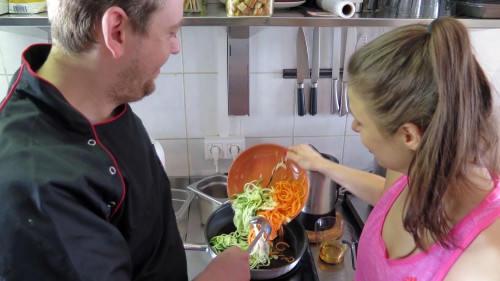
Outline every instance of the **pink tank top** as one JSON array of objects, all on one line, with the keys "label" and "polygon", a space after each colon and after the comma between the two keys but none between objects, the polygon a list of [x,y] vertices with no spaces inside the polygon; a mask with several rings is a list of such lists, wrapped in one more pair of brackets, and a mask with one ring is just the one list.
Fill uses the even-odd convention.
[{"label": "pink tank top", "polygon": [[389,281],[393,280],[404,281],[414,281],[443,280],[450,269],[463,252],[477,236],[483,230],[493,223],[500,215],[500,186],[497,178],[495,181],[495,187],[486,198],[467,215],[451,230],[455,236],[460,247],[447,250],[436,243],[430,247],[427,253],[421,252],[405,258],[397,259],[391,259],[387,257],[385,243],[382,237],[382,227],[389,210],[407,184],[407,176],[401,176],[386,192],[381,198],[372,211],[365,225],[360,238],[357,256],[357,268],[354,280],[359,281],[368,280],[372,281],[377,280]]}]

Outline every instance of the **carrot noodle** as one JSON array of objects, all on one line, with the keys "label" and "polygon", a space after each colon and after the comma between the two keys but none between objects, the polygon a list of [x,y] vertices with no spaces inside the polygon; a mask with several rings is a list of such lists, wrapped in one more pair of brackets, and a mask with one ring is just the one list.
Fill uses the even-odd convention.
[{"label": "carrot noodle", "polygon": [[274,248],[279,251],[282,251],[289,247],[289,245],[285,242],[279,242],[275,244]]},{"label": "carrot noodle", "polygon": [[282,180],[277,182],[272,188],[274,190],[271,195],[277,206],[271,210],[266,210],[258,211],[256,215],[262,216],[268,219],[272,227],[272,231],[269,240],[274,240],[278,235],[278,231],[282,232],[283,225],[291,221],[294,217],[298,215],[301,210],[301,206],[305,196],[306,196],[306,192],[303,187],[303,183],[293,180]]},{"label": "carrot noodle", "polygon": [[[244,251],[255,238],[259,228],[251,225],[250,220],[251,216],[262,216],[268,219],[272,229],[267,243],[260,243],[264,240],[259,241],[250,255],[250,267],[253,268],[270,265],[270,259],[282,259],[290,263],[294,261],[294,257],[287,256],[281,253],[290,247],[287,243],[282,242],[284,235],[283,225],[288,223],[299,214],[307,192],[304,188],[305,180],[301,181],[282,179],[269,188],[264,188],[260,185],[260,181],[252,181],[245,184],[243,192],[232,196],[231,201],[232,207],[235,212],[233,222],[237,230],[229,234],[223,234],[213,237],[210,241],[213,250],[217,254],[234,245],[238,246]],[[280,241],[273,245],[274,241],[278,236]]]}]

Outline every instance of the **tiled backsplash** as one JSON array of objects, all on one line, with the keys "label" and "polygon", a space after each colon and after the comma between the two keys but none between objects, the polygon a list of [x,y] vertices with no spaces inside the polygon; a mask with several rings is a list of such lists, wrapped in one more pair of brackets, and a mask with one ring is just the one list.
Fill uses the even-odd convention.
[{"label": "tiled backsplash", "polygon": [[[298,117],[295,112],[295,79],[282,79],[282,69],[295,67],[295,27],[250,27],[250,116],[227,116],[227,72],[226,27],[183,27],[179,34],[182,49],[181,53],[170,58],[156,81],[157,89],[154,94],[132,105],[135,111],[142,119],[151,137],[158,140],[164,147],[167,173],[172,177],[209,175],[215,172],[213,161],[204,159],[204,136],[242,135],[246,137],[246,146],[269,141],[286,146],[301,143],[312,143],[318,150],[333,155],[346,165],[367,170],[372,169],[373,157],[363,146],[358,136],[350,128],[351,116],[338,117],[329,113],[331,79],[319,79],[318,115]],[[19,65],[21,52],[30,44],[48,41],[46,32],[37,28],[13,27],[0,27],[0,99],[6,94],[8,81]],[[497,88],[500,89],[500,57],[496,54],[500,39],[500,29],[470,29],[479,60]],[[321,68],[332,68],[332,28],[321,28]],[[361,31],[368,33],[370,40],[386,31],[382,28],[359,28],[358,35]],[[219,160],[219,172],[227,172],[232,160]],[[308,44],[312,44],[312,28],[305,28]]]}]

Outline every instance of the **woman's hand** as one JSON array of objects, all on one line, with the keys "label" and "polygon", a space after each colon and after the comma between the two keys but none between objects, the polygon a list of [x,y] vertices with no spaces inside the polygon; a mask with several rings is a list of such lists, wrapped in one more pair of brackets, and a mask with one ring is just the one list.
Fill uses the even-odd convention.
[{"label": "woman's hand", "polygon": [[307,144],[301,144],[297,145],[288,147],[287,155],[287,159],[293,160],[303,168],[303,169],[307,170],[318,171],[318,164],[325,160],[322,155],[309,145]]},{"label": "woman's hand", "polygon": [[376,203],[384,192],[384,187],[385,179],[381,176],[364,171],[348,167],[331,161],[325,158],[308,144],[302,144],[288,147],[287,158],[294,161],[305,170],[320,172],[341,186],[345,188],[355,195],[371,205],[375,205]]}]

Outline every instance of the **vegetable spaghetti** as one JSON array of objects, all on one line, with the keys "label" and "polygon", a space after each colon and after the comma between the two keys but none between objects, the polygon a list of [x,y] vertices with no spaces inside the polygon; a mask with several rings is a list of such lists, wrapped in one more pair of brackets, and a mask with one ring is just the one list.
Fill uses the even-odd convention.
[{"label": "vegetable spaghetti", "polygon": [[270,236],[266,244],[260,239],[250,255],[250,268],[257,268],[270,265],[270,259],[282,259],[290,263],[294,261],[293,257],[282,254],[289,246],[284,242],[280,241],[273,245],[273,241],[278,237],[283,238],[283,225],[291,221],[301,210],[302,203],[306,194],[304,187],[305,182],[293,180],[282,179],[269,188],[264,188],[260,185],[260,181],[252,181],[245,184],[242,193],[236,194],[231,198],[232,207],[235,213],[233,218],[233,222],[237,230],[229,234],[224,234],[213,237],[210,241],[213,250],[217,254],[234,245],[239,246],[241,250],[245,251],[259,230],[256,226],[251,226],[250,219],[253,216],[262,216],[268,219],[271,225],[272,229]]}]

